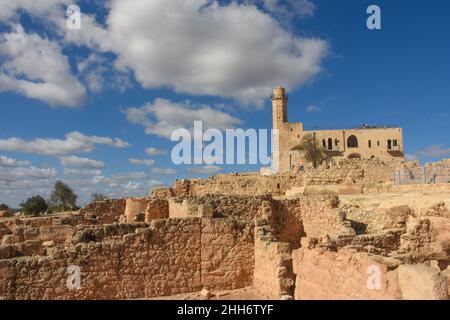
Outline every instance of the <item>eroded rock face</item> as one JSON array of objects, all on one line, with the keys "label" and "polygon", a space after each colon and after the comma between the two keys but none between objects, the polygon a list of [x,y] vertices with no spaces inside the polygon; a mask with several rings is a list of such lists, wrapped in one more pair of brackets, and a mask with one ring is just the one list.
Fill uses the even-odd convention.
[{"label": "eroded rock face", "polygon": [[398,269],[398,279],[403,299],[408,300],[448,300],[447,278],[439,272],[433,268],[422,265],[400,265]]}]

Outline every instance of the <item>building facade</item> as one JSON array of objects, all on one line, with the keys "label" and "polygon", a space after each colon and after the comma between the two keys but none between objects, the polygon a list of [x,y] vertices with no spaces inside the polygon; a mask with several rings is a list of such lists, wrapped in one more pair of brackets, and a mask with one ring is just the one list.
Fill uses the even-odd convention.
[{"label": "building facade", "polygon": [[304,130],[303,123],[299,122],[295,123],[288,122],[287,105],[289,101],[284,88],[279,86],[275,88],[271,97],[273,112],[273,128],[279,130],[279,154],[273,156],[278,158],[281,172],[286,172],[291,170],[304,164],[300,152],[296,149],[305,135],[311,134],[327,155],[332,158],[362,158],[366,159],[375,158],[381,159],[404,158],[403,135],[402,128],[397,127],[393,128],[375,128],[366,126],[356,129],[330,130],[318,130],[308,131]]}]

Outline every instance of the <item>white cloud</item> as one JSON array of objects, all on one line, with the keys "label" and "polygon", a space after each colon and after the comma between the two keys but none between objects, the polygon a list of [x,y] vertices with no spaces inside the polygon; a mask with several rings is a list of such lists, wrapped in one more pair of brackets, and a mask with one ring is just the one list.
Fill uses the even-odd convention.
[{"label": "white cloud", "polygon": [[206,166],[200,167],[196,166],[190,167],[187,168],[188,172],[194,173],[197,174],[215,174],[220,172],[223,171],[223,168],[217,166],[211,165]]},{"label": "white cloud", "polygon": [[44,38],[37,34],[32,34],[26,33],[20,25],[16,25],[11,33],[0,33],[0,61],[2,61],[0,67],[0,91],[11,91],[16,92],[31,98],[41,100],[55,107],[59,106],[74,107],[79,106],[83,101],[85,97],[85,89],[81,84],[71,73],[70,66],[67,57],[63,55],[60,46],[54,42]]},{"label": "white cloud", "polygon": [[103,183],[107,184],[111,187],[118,186],[122,184],[131,180],[139,180],[143,179],[147,177],[147,173],[143,172],[123,172],[125,173],[120,173],[109,176],[98,176],[93,178],[92,182],[96,184],[99,183]]},{"label": "white cloud", "polygon": [[153,168],[151,171],[152,174],[161,175],[174,175],[178,173],[176,170],[169,168]]},{"label": "white cloud", "polygon": [[193,127],[194,121],[203,121],[203,129],[212,128],[223,130],[228,128],[232,128],[241,123],[241,120],[231,116],[221,111],[215,110],[207,106],[194,106],[188,102],[182,103],[176,103],[163,99],[157,99],[152,103],[148,103],[140,108],[130,108],[123,110],[127,118],[131,123],[144,126],[146,134],[153,134],[170,139],[172,132],[177,129],[181,128],[185,128],[189,129]]},{"label": "white cloud", "polygon": [[310,105],[306,107],[306,112],[311,113],[322,112],[322,108],[319,107],[315,105]]},{"label": "white cloud", "polygon": [[290,19],[294,18],[295,16],[304,17],[309,17],[314,15],[316,9],[316,5],[310,0],[284,0],[286,1],[278,0],[262,0],[264,7],[269,11],[275,14],[278,14],[285,18]]},{"label": "white cloud", "polygon": [[[109,10],[104,27],[97,22],[95,16],[83,13],[81,33],[66,29],[64,11],[67,5],[74,2],[69,0],[39,1],[18,0],[7,4],[0,17],[10,21],[20,8],[43,21],[49,20],[62,45],[71,44],[88,47],[95,51],[87,60],[94,67],[86,68],[79,75],[92,92],[98,92],[108,83],[115,82],[119,88],[126,88],[129,84],[127,73],[132,72],[139,83],[146,88],[156,88],[169,87],[180,93],[217,96],[237,99],[245,104],[261,105],[275,84],[282,84],[290,91],[309,82],[322,71],[322,64],[328,50],[328,42],[318,38],[297,36],[284,29],[276,18],[264,12],[250,2],[261,2],[269,12],[300,16],[312,16],[316,6],[309,0],[258,0],[242,3],[219,4],[217,0],[154,0],[150,1],[134,0],[112,0],[106,4],[98,3]],[[53,105],[78,106],[85,96],[85,89],[70,73],[67,62],[58,45],[38,36],[16,31],[6,36],[28,38],[20,43],[22,54],[30,58],[40,58],[39,50],[32,50],[39,46],[45,54],[45,59],[30,59],[43,62],[32,67],[26,64],[21,72],[27,80],[9,75],[0,79],[0,89],[17,91],[27,96],[43,100]],[[35,83],[35,71],[42,68],[51,70],[50,75],[43,77],[39,83]],[[113,52],[117,57],[113,64],[107,59],[107,64],[101,54]],[[118,75],[110,78],[105,68]],[[94,60],[101,63],[95,67]],[[33,5],[34,1],[43,3]]]},{"label": "white cloud", "polygon": [[0,156],[0,167],[12,167],[29,166],[31,162],[27,161],[22,161],[4,156]]},{"label": "white cloud", "polygon": [[166,155],[170,152],[168,150],[160,149],[152,147],[148,147],[150,148],[146,148],[145,151],[148,155]]},{"label": "white cloud", "polygon": [[71,168],[65,168],[64,167],[63,172],[65,175],[80,176],[100,176],[102,173],[102,171],[97,169],[89,169]]},{"label": "white cloud", "polygon": [[22,167],[8,168],[0,167],[0,181],[6,181],[13,182],[17,181],[21,179],[49,179],[54,177],[57,175],[57,171],[52,168],[38,168],[31,166],[29,167]]},{"label": "white cloud", "polygon": [[57,139],[49,139],[37,138],[29,141],[16,137],[5,139],[0,139],[0,150],[14,151],[44,155],[59,156],[82,152],[90,152],[94,150],[96,145],[107,145],[116,148],[124,148],[129,146],[128,142],[118,139],[113,139],[108,137],[88,136],[78,132],[72,132],[65,135],[65,140]]},{"label": "white cloud", "polygon": [[150,166],[154,164],[155,162],[154,160],[150,159],[141,159],[129,158],[129,162],[134,165],[141,165]]},{"label": "white cloud", "polygon": [[[218,1],[204,0],[154,0],[150,1],[130,0],[116,0],[111,3],[111,9],[107,21],[109,37],[100,38],[102,50],[115,52],[118,56],[116,67],[124,70],[129,69],[133,71],[137,80],[146,88],[170,87],[178,92],[196,95],[209,95],[235,98],[244,103],[252,103],[261,104],[268,95],[275,84],[282,84],[289,90],[307,83],[322,71],[322,61],[328,51],[328,43],[321,39],[295,36],[283,29],[276,20],[253,5],[238,4],[234,2],[228,5],[219,5]],[[305,7],[305,1],[301,1]]]},{"label": "white cloud", "polygon": [[71,155],[72,156],[66,156],[60,157],[61,164],[64,166],[69,166],[85,168],[95,168],[100,169],[105,167],[105,164],[101,161],[94,160],[90,159]]},{"label": "white cloud", "polygon": [[106,87],[116,89],[123,91],[131,86],[131,84],[128,76],[125,72],[121,72],[115,69],[110,60],[100,54],[93,52],[87,58],[77,63],[77,67],[80,77],[86,85],[89,90],[94,93],[98,93]]},{"label": "white cloud", "polygon": [[24,10],[31,14],[35,17],[39,17],[41,18],[45,17],[54,20],[62,13],[65,8],[63,7],[75,2],[70,0],[41,0],[37,1],[23,0],[1,0],[0,2],[2,10],[0,10],[0,21],[4,21],[6,22],[12,20],[16,15],[19,10]]},{"label": "white cloud", "polygon": [[450,148],[443,147],[445,146],[443,145],[435,145],[427,148],[423,150],[420,150],[414,154],[420,157],[431,157],[435,158],[442,157],[449,155],[450,155]]}]

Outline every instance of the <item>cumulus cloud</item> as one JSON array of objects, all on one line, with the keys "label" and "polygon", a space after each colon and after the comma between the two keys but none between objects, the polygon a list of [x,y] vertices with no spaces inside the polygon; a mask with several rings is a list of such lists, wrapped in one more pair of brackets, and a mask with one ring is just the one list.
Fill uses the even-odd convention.
[{"label": "cumulus cloud", "polygon": [[22,161],[4,156],[0,156],[0,167],[12,167],[29,166],[31,162],[27,161]]},{"label": "cumulus cloud", "polygon": [[147,134],[154,134],[169,139],[173,131],[180,128],[192,129],[194,121],[203,121],[203,129],[212,128],[216,128],[222,130],[232,128],[241,123],[241,120],[221,111],[215,110],[207,106],[194,106],[188,102],[182,103],[175,103],[165,99],[157,99],[152,103],[148,103],[139,108],[130,108],[123,110],[126,116],[128,121],[134,124],[138,124],[144,127]]},{"label": "cumulus cloud", "polygon": [[155,148],[153,147],[148,147],[150,148],[146,148],[145,151],[148,155],[166,155],[170,152],[168,150]]},{"label": "cumulus cloud", "polygon": [[69,0],[41,0],[37,1],[23,0],[16,0],[12,1],[8,0],[2,0],[1,3],[2,10],[0,10],[0,21],[7,22],[12,19],[16,16],[19,10],[23,10],[35,17],[42,18],[44,17],[49,18],[52,20],[56,20],[56,17],[61,16],[61,12],[65,9],[64,8],[75,1]]},{"label": "cumulus cloud", "polygon": [[31,166],[29,167],[21,167],[11,168],[5,169],[7,168],[1,168],[0,173],[0,181],[15,181],[22,178],[35,179],[47,179],[57,176],[57,171],[52,168],[38,168]]},{"label": "cumulus cloud", "polygon": [[97,169],[89,169],[71,168],[65,168],[64,167],[63,172],[65,175],[80,176],[100,176],[102,173],[102,171]]},{"label": "cumulus cloud", "polygon": [[140,159],[130,158],[129,161],[131,164],[136,165],[141,165],[150,166],[154,164],[155,162],[154,160],[150,159]]},{"label": "cumulus cloud", "polygon": [[323,58],[327,55],[328,45],[327,41],[317,38],[297,37],[283,29],[276,20],[253,5],[233,3],[221,6],[218,1],[204,0],[187,1],[183,0],[154,0],[150,1],[130,0],[116,0],[111,2],[111,9],[107,21],[109,36],[102,40],[101,48],[118,54],[116,68],[132,70],[140,84],[146,88],[172,87],[177,92],[195,95],[209,95],[235,98],[245,103],[261,104],[270,92],[275,84],[282,84],[289,90],[305,84],[321,72]]},{"label": "cumulus cloud", "polygon": [[[154,0],[150,1],[132,0],[112,0],[106,5],[108,12],[105,25],[98,24],[95,16],[83,13],[82,32],[72,32],[65,27],[64,9],[74,1],[67,0],[45,1],[33,1],[19,0],[7,5],[0,15],[0,19],[10,19],[21,9],[48,21],[54,25],[58,35],[57,40],[62,45],[71,44],[90,48],[93,52],[86,60],[79,75],[91,92],[98,92],[108,83],[116,83],[120,89],[129,86],[128,73],[133,73],[137,81],[145,88],[157,88],[168,87],[180,93],[217,96],[237,99],[243,103],[261,106],[275,84],[282,84],[289,90],[306,84],[322,71],[322,62],[328,51],[328,41],[318,38],[297,36],[285,29],[272,14],[310,16],[314,14],[315,4],[309,0],[262,0],[234,2],[223,4],[216,0]],[[36,35],[27,34],[21,30],[2,36],[8,47],[13,46],[25,56],[41,63],[30,66],[21,66],[21,70],[12,69],[0,79],[0,89],[13,91],[57,105],[77,106],[83,101],[86,89],[70,73],[66,59],[61,53],[59,45]],[[35,71],[41,68],[52,70],[50,74],[36,79]],[[112,52],[117,58],[114,62],[101,56]],[[22,58],[17,54],[8,56],[12,60]],[[117,74],[117,77],[108,75],[105,68]],[[251,3],[262,3],[266,11]],[[25,80],[13,73],[21,72]],[[46,58],[42,59],[40,52],[44,53]],[[21,38],[28,41],[16,41]]]},{"label": "cumulus cloud", "polygon": [[124,91],[131,86],[128,74],[125,72],[121,72],[115,69],[110,60],[103,56],[95,52],[89,55],[86,59],[82,60],[77,63],[77,68],[79,71],[79,75],[82,80],[90,91],[94,93],[97,93],[101,91],[106,87],[108,87],[122,91]]},{"label": "cumulus cloud", "polygon": [[262,0],[263,5],[268,11],[287,19],[291,19],[295,16],[304,17],[310,17],[314,15],[316,9],[316,5],[310,0]]},{"label": "cumulus cloud", "polygon": [[94,150],[96,145],[107,145],[116,148],[124,148],[130,146],[128,143],[120,139],[113,139],[108,137],[88,136],[76,131],[66,134],[65,139],[47,139],[39,138],[32,140],[25,140],[20,138],[14,137],[6,139],[0,139],[0,150],[13,151],[37,154],[55,156],[60,156],[82,152],[90,152]]},{"label": "cumulus cloud", "polygon": [[315,105],[310,105],[306,107],[306,112],[310,113],[314,113],[321,112],[322,110],[322,108]]},{"label": "cumulus cloud", "polygon": [[101,161],[99,161],[87,158],[79,157],[71,155],[72,156],[66,156],[60,157],[61,164],[64,166],[70,166],[82,168],[95,168],[100,169],[105,167],[105,164]]},{"label": "cumulus cloud", "polygon": [[98,183],[103,183],[107,184],[111,187],[118,186],[126,182],[133,180],[139,180],[143,179],[147,177],[147,173],[138,171],[136,172],[128,172],[120,173],[109,176],[98,176],[93,178],[92,182],[97,184]]},{"label": "cumulus cloud", "polygon": [[197,166],[189,167],[187,168],[188,172],[194,173],[197,174],[215,174],[220,172],[223,171],[223,168],[217,166],[211,165],[207,165],[209,166],[200,166],[202,167]]},{"label": "cumulus cloud", "polygon": [[420,157],[431,157],[435,158],[442,157],[446,156],[450,154],[450,148],[448,148],[443,145],[435,145],[427,148],[423,150],[420,150],[414,154]]},{"label": "cumulus cloud", "polygon": [[169,168],[153,168],[151,171],[152,174],[159,175],[174,175],[178,173],[176,170]]},{"label": "cumulus cloud", "polygon": [[80,105],[83,101],[85,97],[85,89],[77,79],[71,73],[70,66],[67,57],[63,55],[60,46],[54,42],[44,38],[37,34],[26,33],[20,25],[16,25],[11,33],[0,33],[0,91],[11,91],[16,92],[30,98],[41,100],[55,107],[60,106],[75,107]]}]

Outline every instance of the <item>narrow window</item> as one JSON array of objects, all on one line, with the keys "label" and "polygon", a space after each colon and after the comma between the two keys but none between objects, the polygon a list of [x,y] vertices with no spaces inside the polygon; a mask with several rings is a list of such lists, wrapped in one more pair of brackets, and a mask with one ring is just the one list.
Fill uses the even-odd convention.
[{"label": "narrow window", "polygon": [[333,149],[333,143],[331,138],[329,138],[328,141],[328,149],[331,150]]},{"label": "narrow window", "polygon": [[368,147],[371,148],[372,148],[372,144],[370,139],[368,142]]}]

